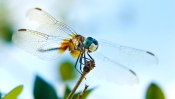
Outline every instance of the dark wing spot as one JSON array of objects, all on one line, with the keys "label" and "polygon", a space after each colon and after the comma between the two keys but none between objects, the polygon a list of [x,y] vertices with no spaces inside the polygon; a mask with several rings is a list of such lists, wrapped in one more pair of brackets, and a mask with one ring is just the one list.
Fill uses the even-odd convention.
[{"label": "dark wing spot", "polygon": [[25,29],[20,29],[17,31],[28,31]]},{"label": "dark wing spot", "polygon": [[148,51],[147,52],[147,53],[153,56],[156,56],[154,54]]},{"label": "dark wing spot", "polygon": [[134,71],[130,70],[129,70],[132,74],[136,75],[136,73]]},{"label": "dark wing spot", "polygon": [[42,11],[42,9],[40,8],[36,8],[34,9]]}]

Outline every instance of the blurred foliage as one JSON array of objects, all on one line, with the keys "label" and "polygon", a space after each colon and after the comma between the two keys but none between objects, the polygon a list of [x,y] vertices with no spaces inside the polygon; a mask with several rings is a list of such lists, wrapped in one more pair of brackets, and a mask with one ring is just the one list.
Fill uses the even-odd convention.
[{"label": "blurred foliage", "polygon": [[1,99],[17,99],[17,97],[21,92],[23,88],[23,85],[19,85],[21,86],[18,86],[12,90]]},{"label": "blurred foliage", "polygon": [[65,81],[67,81],[75,79],[77,76],[77,72],[75,68],[74,67],[73,63],[72,63],[68,61],[65,61],[61,63],[58,69],[59,75],[60,75],[62,80]]},{"label": "blurred foliage", "polygon": [[69,87],[67,85],[65,91],[63,98],[64,99],[66,99],[70,93],[71,91]]},{"label": "blurred foliage", "polygon": [[147,91],[146,95],[146,99],[165,99],[165,97],[162,91],[159,86],[154,83],[151,83],[148,88]]},{"label": "blurred foliage", "polygon": [[[11,27],[8,23],[3,23],[5,24],[0,24],[0,39],[2,39],[7,42],[11,42],[11,39],[13,31]],[[0,21],[0,23],[1,23],[1,22]]]},{"label": "blurred foliage", "polygon": [[0,39],[5,40],[3,41],[10,42],[11,40],[12,34],[13,32],[12,25],[10,21],[9,14],[9,12],[4,1],[2,0],[3,1],[0,0]]},{"label": "blurred foliage", "polygon": [[40,77],[38,76],[37,75],[34,83],[34,99],[59,99],[57,96],[55,89],[49,84]]},{"label": "blurred foliage", "polygon": [[[86,99],[88,96],[92,91],[93,90],[95,89],[88,89],[90,90],[86,90],[84,93],[82,98],[80,99]],[[67,98],[71,91],[69,87],[67,85],[66,88],[63,99],[67,99]],[[78,95],[82,92],[79,92],[75,94],[74,95],[72,99],[77,99]]]},{"label": "blurred foliage", "polygon": [[[35,80],[34,87],[34,99],[67,99],[68,96],[71,91],[68,87],[67,85],[65,91],[63,98],[59,98],[56,93],[55,89],[49,84],[40,77],[38,76],[37,75]],[[92,92],[93,89],[88,89],[90,90],[86,90],[83,95],[83,98],[81,99],[86,99],[88,95]],[[81,92],[77,93],[76,93],[72,99],[77,99],[78,96]]]},{"label": "blurred foliage", "polygon": [[2,95],[0,91],[0,99],[1,99]]}]

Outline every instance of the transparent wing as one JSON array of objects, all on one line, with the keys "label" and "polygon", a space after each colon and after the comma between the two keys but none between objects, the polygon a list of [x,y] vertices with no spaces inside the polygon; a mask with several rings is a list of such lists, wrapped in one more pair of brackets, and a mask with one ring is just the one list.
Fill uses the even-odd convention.
[{"label": "transparent wing", "polygon": [[39,23],[39,25],[36,29],[36,31],[38,31],[46,34],[55,36],[59,36],[63,38],[69,37],[68,35],[73,33],[77,33],[75,31],[65,24],[58,21],[46,12],[43,10],[39,8],[34,8],[28,11],[26,16],[30,19],[38,23]]},{"label": "transparent wing", "polygon": [[99,47],[96,52],[90,54],[95,60],[96,66],[92,72],[93,72],[92,75],[97,77],[98,78],[102,78],[108,80],[106,81],[110,81],[121,84],[128,84],[132,85],[133,84],[138,83],[138,79],[136,74],[130,69],[127,67],[138,65],[146,65],[157,64],[158,61],[156,56],[150,52],[143,50],[128,47],[119,45],[114,43],[109,42],[102,40],[104,41],[99,41]]},{"label": "transparent wing", "polygon": [[69,39],[72,37],[70,36],[73,32],[75,35],[75,31],[73,30],[68,26],[67,25],[57,21],[57,20],[43,10],[39,8],[34,8],[28,11],[26,16],[30,19],[38,23],[39,25],[36,29],[35,31],[31,30],[24,29],[20,29],[18,32],[14,33],[13,38],[12,38],[14,43],[26,51],[42,59],[47,60],[55,59],[59,57],[60,55],[60,53],[58,53],[58,50],[61,42],[64,37],[65,40],[65,38]]},{"label": "transparent wing", "polygon": [[49,35],[39,32],[31,30],[26,29],[22,29],[18,30],[15,34],[14,32],[12,39],[15,44],[19,47],[28,52],[36,56],[41,59],[45,60],[49,60],[58,58],[60,55],[60,53],[58,53],[59,45],[62,40],[63,39],[58,36],[53,36]]},{"label": "transparent wing", "polygon": [[119,63],[130,67],[130,66],[147,65],[157,64],[158,62],[158,60],[156,56],[152,53],[148,51],[144,50],[142,50],[134,48],[124,46],[109,42],[102,40],[104,41],[99,41],[99,47],[97,51],[98,52],[102,54],[112,60]]},{"label": "transparent wing", "polygon": [[95,67],[88,75],[90,74],[91,77],[96,77],[98,80],[98,78],[101,79],[112,82],[119,84],[127,84],[131,85],[136,84],[139,82],[137,75],[130,69],[106,57],[101,54],[97,53],[95,53],[91,56],[95,59],[95,65],[96,63]]}]

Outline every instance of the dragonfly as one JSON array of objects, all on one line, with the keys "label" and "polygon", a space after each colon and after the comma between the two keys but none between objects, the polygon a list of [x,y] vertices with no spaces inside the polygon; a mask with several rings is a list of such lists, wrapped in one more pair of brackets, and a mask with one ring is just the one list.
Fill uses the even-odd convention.
[{"label": "dragonfly", "polygon": [[[75,67],[77,65],[78,61],[83,63],[86,59],[95,60],[96,68],[92,71],[97,74],[96,75],[97,77],[104,78],[110,81],[121,84],[135,84],[139,82],[138,78],[135,72],[128,67],[130,65],[138,64],[138,63],[150,65],[151,64],[155,64],[159,63],[157,58],[152,52],[135,48],[124,46],[104,40],[101,39],[97,40],[95,38],[91,37],[86,37],[75,32],[72,28],[65,24],[57,20],[41,8],[33,8],[28,11],[26,16],[31,20],[37,22],[38,24],[37,28],[35,30],[27,29],[20,29],[12,35],[12,40],[14,44],[26,51],[36,56],[41,59],[46,60],[51,60],[59,58],[65,51],[69,51],[72,57],[77,59],[76,63]],[[81,71],[81,67],[80,65],[80,69]]]}]

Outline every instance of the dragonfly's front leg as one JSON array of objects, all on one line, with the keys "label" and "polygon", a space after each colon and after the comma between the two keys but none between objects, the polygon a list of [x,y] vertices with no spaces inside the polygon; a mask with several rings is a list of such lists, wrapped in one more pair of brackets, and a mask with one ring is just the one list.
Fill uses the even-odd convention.
[{"label": "dragonfly's front leg", "polygon": [[[84,57],[85,53],[83,53],[85,52],[81,53],[80,60],[79,59],[80,66],[80,70],[82,73],[82,65],[86,65],[84,64],[86,60],[85,59]],[[84,58],[84,62],[83,64],[83,60]]]},{"label": "dragonfly's front leg", "polygon": [[80,60],[81,60],[82,55],[81,52],[77,59],[74,67],[75,67],[76,70],[81,74],[83,73],[81,72],[77,69],[77,64],[79,60],[80,66],[81,66]]},{"label": "dragonfly's front leg", "polygon": [[87,51],[87,54],[90,58],[93,62],[94,60]]}]

